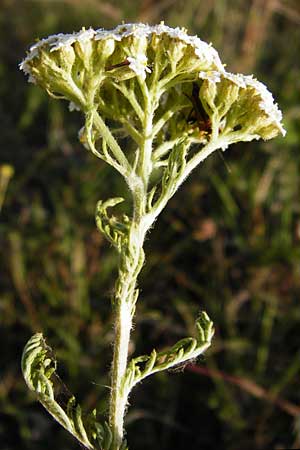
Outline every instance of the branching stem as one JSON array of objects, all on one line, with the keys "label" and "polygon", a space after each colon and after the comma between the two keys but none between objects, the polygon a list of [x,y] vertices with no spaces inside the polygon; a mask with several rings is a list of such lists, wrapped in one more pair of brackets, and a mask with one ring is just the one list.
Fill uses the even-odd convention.
[{"label": "branching stem", "polygon": [[125,376],[127,367],[128,350],[132,323],[132,319],[138,294],[136,286],[137,279],[144,262],[144,255],[143,246],[145,235],[150,225],[149,219],[146,215],[146,204],[148,183],[152,168],[152,162],[151,158],[153,137],[153,116],[152,105],[146,85],[141,82],[141,89],[143,93],[145,108],[143,120],[143,135],[136,170],[135,184],[130,186],[133,197],[134,207],[133,215],[128,234],[128,238],[125,242],[120,256],[119,273],[113,304],[115,316],[115,338],[112,371],[111,395],[109,419],[113,437],[112,450],[119,450],[123,439],[123,424],[127,400],[128,392],[124,387]]}]

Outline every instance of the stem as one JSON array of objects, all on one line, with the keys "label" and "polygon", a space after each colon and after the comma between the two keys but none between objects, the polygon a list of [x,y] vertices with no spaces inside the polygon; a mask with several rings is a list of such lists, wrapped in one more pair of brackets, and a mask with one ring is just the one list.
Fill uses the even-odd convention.
[{"label": "stem", "polygon": [[143,181],[144,186],[145,196],[147,194],[148,184],[149,178],[153,168],[152,165],[152,156],[153,132],[153,101],[154,103],[153,95],[148,89],[145,83],[140,82],[140,87],[143,95],[144,103],[144,108],[143,133],[143,140],[142,144],[140,148],[140,157],[138,162],[137,173]]},{"label": "stem", "polygon": [[149,219],[153,222],[156,218],[161,212],[164,208],[169,200],[170,199],[192,171],[193,170],[212,153],[218,148],[222,148],[222,142],[217,140],[208,143],[201,151],[194,156],[188,161],[184,170],[181,174],[177,179],[175,184],[172,186],[171,193],[170,191],[165,194],[161,196],[152,209]]},{"label": "stem", "polygon": [[133,196],[134,208],[132,220],[128,234],[128,240],[124,244],[120,254],[119,275],[116,285],[116,291],[113,303],[115,318],[115,338],[111,380],[111,393],[109,417],[109,421],[113,436],[111,450],[119,450],[123,440],[123,423],[129,393],[124,387],[124,382],[127,366],[128,350],[132,325],[132,320],[138,295],[138,291],[136,287],[136,281],[144,262],[144,255],[143,246],[145,235],[152,221],[146,215],[147,191],[149,178],[152,171],[152,166],[153,118],[153,110],[149,92],[145,83],[140,82],[140,87],[143,95],[145,110],[143,116],[142,133],[139,157],[137,162],[136,175],[133,183],[129,183]]},{"label": "stem", "polygon": [[121,382],[126,370],[130,332],[132,324],[130,312],[130,309],[125,302],[120,302],[115,309],[115,338],[113,364],[112,368],[111,393],[109,419],[110,424],[113,435],[112,450],[119,450],[123,440],[123,424],[127,399],[122,395]]},{"label": "stem", "polygon": [[115,338],[111,380],[111,394],[110,403],[109,420],[113,435],[112,450],[119,450],[123,440],[123,425],[128,393],[123,390],[123,382],[127,366],[128,349],[132,324],[132,319],[138,292],[136,288],[136,281],[144,262],[144,256],[143,245],[146,229],[143,220],[137,222],[133,219],[129,233],[129,237],[128,242],[124,248],[120,257],[119,276],[116,285],[116,291],[113,303],[115,318]]},{"label": "stem", "polygon": [[114,156],[119,165],[124,168],[126,174],[129,174],[131,171],[131,167],[125,155],[117,142],[101,117],[95,110],[93,113],[94,122],[101,135],[111,149]]}]

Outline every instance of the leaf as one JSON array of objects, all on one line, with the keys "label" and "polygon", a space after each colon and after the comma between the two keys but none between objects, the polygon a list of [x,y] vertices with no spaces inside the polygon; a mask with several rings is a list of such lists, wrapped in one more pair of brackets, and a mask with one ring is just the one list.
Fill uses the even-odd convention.
[{"label": "leaf", "polygon": [[180,340],[170,349],[166,351],[157,353],[154,349],[150,355],[146,355],[140,356],[131,360],[127,369],[124,381],[124,389],[129,393],[134,386],[143,379],[155,373],[187,362],[188,360],[196,358],[206,350],[211,345],[211,341],[214,334],[213,323],[205,312],[201,312],[196,322],[197,336],[196,338],[189,337]]},{"label": "leaf", "polygon": [[24,378],[28,387],[36,394],[37,398],[51,415],[58,422],[89,450],[96,450],[95,442],[98,442],[103,450],[108,450],[110,446],[105,446],[108,440],[107,435],[111,433],[107,424],[104,427],[96,421],[96,410],[83,418],[81,406],[76,402],[75,398],[71,393],[66,405],[60,405],[56,398],[55,392],[56,388],[55,384],[59,378],[56,374],[56,369],[57,363],[53,356],[52,350],[46,343],[41,333],[37,333],[31,337],[24,349],[22,357],[22,370]]},{"label": "leaf", "polygon": [[129,218],[125,215],[123,215],[123,221],[118,220],[115,216],[108,216],[107,209],[113,207],[118,204],[124,201],[124,199],[120,197],[115,198],[111,198],[104,202],[100,200],[97,204],[96,213],[96,223],[98,228],[105,236],[109,242],[110,242],[120,251],[126,240],[128,235],[128,230]]}]

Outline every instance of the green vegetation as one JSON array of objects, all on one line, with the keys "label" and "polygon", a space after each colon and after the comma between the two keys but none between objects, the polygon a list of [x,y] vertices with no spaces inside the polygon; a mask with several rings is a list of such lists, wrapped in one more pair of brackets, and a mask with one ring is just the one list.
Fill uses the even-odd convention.
[{"label": "green vegetation", "polygon": [[[188,333],[193,335],[194,320],[200,309],[205,309],[217,325],[213,348],[201,366],[190,366],[182,373],[158,375],[134,390],[127,420],[128,437],[132,448],[182,449],[187,448],[290,448],[299,446],[299,308],[299,125],[299,69],[297,65],[300,42],[296,2],[278,2],[276,11],[266,2],[249,2],[247,11],[244,2],[207,2],[200,10],[198,2],[186,1],[183,15],[181,1],[163,9],[163,4],[130,2],[121,10],[112,4],[91,1],[83,8],[75,0],[66,2],[4,2],[0,14],[2,32],[0,78],[1,106],[1,164],[11,164],[15,173],[6,186],[1,213],[1,325],[2,345],[0,398],[1,404],[0,438],[3,449],[78,448],[76,444],[46,416],[27,391],[20,374],[19,363],[23,344],[32,333],[42,330],[53,346],[60,361],[59,374],[73,392],[77,392],[85,411],[101,404],[105,415],[106,387],[112,340],[110,297],[116,272],[117,259],[93,224],[94,206],[99,199],[124,195],[124,186],[104,164],[96,164],[92,156],[84,153],[76,138],[77,129],[82,126],[80,116],[70,116],[65,105],[49,99],[35,87],[29,89],[16,67],[33,38],[61,31],[68,32],[86,25],[112,27],[122,19],[156,22],[163,19],[171,26],[182,25],[215,45],[231,70],[253,72],[270,87],[284,112],[287,137],[262,144],[250,143],[227,150],[225,164],[217,154],[204,163],[201,171],[196,171],[172,201],[153,231],[151,243],[146,241],[148,260],[140,279],[143,301],[138,306],[135,326],[136,348],[130,348],[131,354],[148,354],[152,346],[163,350]],[[70,394],[58,377],[61,401],[67,403]]]}]

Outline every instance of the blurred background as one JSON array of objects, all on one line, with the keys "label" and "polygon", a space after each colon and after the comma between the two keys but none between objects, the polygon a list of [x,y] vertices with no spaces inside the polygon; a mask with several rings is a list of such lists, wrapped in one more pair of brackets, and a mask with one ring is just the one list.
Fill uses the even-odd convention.
[{"label": "blurred background", "polygon": [[141,21],[155,24],[163,20],[170,26],[185,26],[188,31],[213,44],[230,71],[252,73],[269,87],[283,112],[287,136],[267,142],[255,142],[233,146],[225,152],[226,164],[216,153],[197,169],[172,200],[160,218],[146,243],[147,263],[140,278],[141,298],[137,311],[131,353],[148,353],[154,347],[161,349],[194,332],[194,322],[200,309],[206,310],[216,325],[216,334],[211,349],[202,360],[176,372],[157,374],[134,389],[127,418],[128,439],[132,450],[201,450],[291,449],[300,447],[300,163],[300,3],[296,0],[0,0],[0,278],[0,443],[1,450],[76,450],[78,444],[51,419],[26,388],[20,372],[20,358],[24,344],[35,331],[42,330],[60,362],[59,375],[89,411],[98,405],[104,415],[113,336],[110,297],[116,275],[117,256],[94,226],[94,214],[96,201],[121,194],[124,186],[111,170],[83,149],[76,136],[83,120],[78,113],[69,113],[67,104],[49,98],[36,86],[28,84],[17,67],[30,43],[49,34],[79,30],[82,26],[112,28],[122,21]]}]

